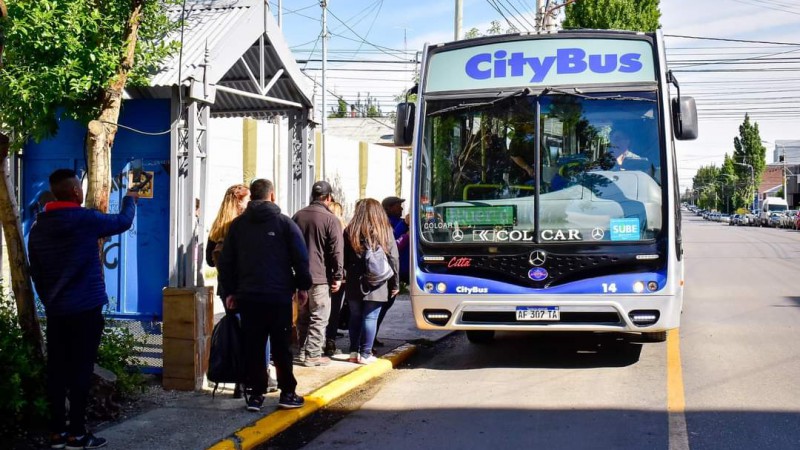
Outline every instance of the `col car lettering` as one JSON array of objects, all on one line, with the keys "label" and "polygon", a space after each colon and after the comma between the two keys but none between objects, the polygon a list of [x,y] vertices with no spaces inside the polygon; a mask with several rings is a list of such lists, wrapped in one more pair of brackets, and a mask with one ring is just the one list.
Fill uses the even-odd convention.
[{"label": "col car lettering", "polygon": [[598,54],[587,55],[585,51],[579,48],[565,48],[556,50],[556,56],[532,57],[527,57],[521,52],[514,52],[509,56],[505,50],[499,50],[493,53],[481,53],[474,56],[465,63],[465,73],[473,79],[482,80],[493,78],[520,77],[525,76],[525,68],[528,67],[534,72],[530,82],[542,82],[547,76],[555,65],[557,74],[577,74],[589,71],[600,74],[609,73],[616,71],[623,73],[633,73],[641,71],[643,66],[640,60],[642,54],[634,53],[628,53],[620,55],[611,53],[602,55]]},{"label": "col car lettering", "polygon": [[[487,241],[491,242],[506,241],[511,241],[532,242],[534,235],[528,230],[473,230],[473,241]],[[540,235],[543,241],[576,241],[583,240],[579,230],[571,229],[567,230],[543,230]]]}]

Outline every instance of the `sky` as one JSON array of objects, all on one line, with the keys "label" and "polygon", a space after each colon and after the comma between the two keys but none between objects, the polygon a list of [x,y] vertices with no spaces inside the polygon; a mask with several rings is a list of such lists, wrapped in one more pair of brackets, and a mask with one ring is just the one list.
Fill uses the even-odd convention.
[{"label": "sky", "polygon": [[[696,141],[677,141],[679,172],[681,191],[691,187],[692,178],[699,167],[713,164],[720,166],[726,153],[733,154],[733,143],[746,112],[758,126],[767,151],[767,163],[772,162],[776,140],[800,140],[800,29],[800,3],[796,0],[661,0],[661,25],[666,38],[668,64],[680,82],[681,94],[695,97],[698,106],[700,135]],[[326,89],[352,103],[369,96],[377,101],[385,113],[393,109],[396,96],[411,86],[416,65],[412,62],[425,43],[453,41],[455,0],[327,0],[329,33]],[[305,73],[317,82],[317,94],[321,93],[321,9],[319,0],[282,0],[282,28],[287,42]],[[475,28],[485,33],[492,20],[499,20],[505,30],[510,22],[519,29],[531,29],[536,0],[463,0],[462,32]],[[326,100],[328,111],[336,104],[335,96],[329,95]],[[276,15],[279,0],[269,0]]]}]

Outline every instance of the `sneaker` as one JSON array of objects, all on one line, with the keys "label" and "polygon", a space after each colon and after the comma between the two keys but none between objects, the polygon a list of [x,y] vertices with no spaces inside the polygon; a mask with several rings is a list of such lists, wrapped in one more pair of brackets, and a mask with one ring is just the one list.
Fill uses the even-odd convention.
[{"label": "sneaker", "polygon": [[65,450],[73,450],[94,449],[104,447],[108,444],[105,438],[96,437],[90,433],[86,433],[85,435],[79,437],[73,436],[66,437]]},{"label": "sneaker", "polygon": [[379,359],[373,355],[371,355],[367,357],[361,356],[359,358],[358,363],[362,365],[367,365],[375,362]]},{"label": "sneaker", "polygon": [[299,356],[295,356],[292,361],[294,365],[304,365],[306,358],[298,355]]},{"label": "sneaker", "polygon": [[320,356],[315,358],[306,358],[304,363],[302,365],[306,367],[326,366],[330,364],[331,360],[326,356]]},{"label": "sneaker", "polygon": [[247,405],[246,407],[247,411],[255,412],[259,412],[263,406],[264,400],[263,395],[254,395],[248,396],[247,401]]},{"label": "sneaker", "polygon": [[301,396],[299,396],[295,393],[281,393],[279,398],[278,407],[282,409],[293,409],[302,407],[304,404],[304,398]]},{"label": "sneaker", "polygon": [[66,443],[67,439],[67,432],[61,433],[55,433],[51,435],[50,440],[50,448],[55,449],[61,449],[65,448]]},{"label": "sneaker", "polygon": [[351,363],[359,363],[359,356],[358,352],[352,352],[351,351],[350,356],[347,361]]}]

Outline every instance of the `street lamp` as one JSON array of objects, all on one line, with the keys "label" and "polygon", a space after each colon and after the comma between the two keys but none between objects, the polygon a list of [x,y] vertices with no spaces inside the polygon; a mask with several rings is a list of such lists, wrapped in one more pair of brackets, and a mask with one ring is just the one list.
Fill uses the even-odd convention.
[{"label": "street lamp", "polygon": [[754,171],[753,166],[747,163],[744,163],[734,162],[735,165],[745,166],[749,168],[750,170],[751,178],[751,182],[754,190],[753,197],[753,205],[752,210],[756,210],[757,208],[757,188],[755,184]]}]

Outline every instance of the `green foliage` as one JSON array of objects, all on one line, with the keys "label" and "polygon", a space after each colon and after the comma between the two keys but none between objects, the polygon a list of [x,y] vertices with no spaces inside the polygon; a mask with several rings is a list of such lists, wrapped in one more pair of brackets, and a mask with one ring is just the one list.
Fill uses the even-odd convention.
[{"label": "green foliage", "polygon": [[[5,36],[4,66],[0,73],[0,124],[14,135],[14,148],[19,148],[27,138],[40,139],[53,135],[58,129],[58,115],[61,110],[65,116],[86,123],[96,117],[101,106],[100,101],[102,93],[116,76],[125,47],[124,34],[134,0],[15,0],[8,8],[9,17],[0,23],[0,33]],[[134,67],[128,83],[144,83],[150,73],[154,72],[160,62],[177,49],[177,43],[166,43],[164,37],[179,25],[165,14],[169,6],[179,4],[179,0],[139,0],[144,4]]]},{"label": "green foliage", "polygon": [[44,367],[33,358],[33,347],[23,339],[21,330],[18,324],[15,303],[0,287],[0,441],[6,442],[34,423],[41,421],[46,417],[47,406],[44,388],[45,384]]},{"label": "green foliage", "polygon": [[512,25],[504,31],[501,24],[499,20],[492,20],[489,27],[484,34],[478,29],[474,27],[469,30],[464,34],[464,38],[467,39],[475,38],[483,36],[488,36],[504,34],[510,34],[517,33],[520,31]]},{"label": "green foliage", "polygon": [[581,0],[566,6],[565,19],[561,24],[564,29],[584,28],[599,29],[613,29],[651,32],[660,27],[659,21],[661,14],[659,8],[659,0]]},{"label": "green foliage", "polygon": [[[758,123],[750,123],[749,114],[745,114],[744,122],[739,126],[739,136],[733,138],[734,150],[733,157],[735,162],[750,164],[753,168],[756,185],[760,184],[764,172],[766,167],[766,149],[762,144]],[[738,166],[736,170],[740,174],[750,176],[749,168],[745,166]]]},{"label": "green foliage", "polygon": [[145,343],[140,340],[126,327],[119,321],[107,318],[99,349],[97,362],[100,366],[113,372],[117,377],[117,385],[118,391],[123,397],[131,396],[143,389],[144,379],[138,367],[141,363],[136,356],[138,348]]}]

